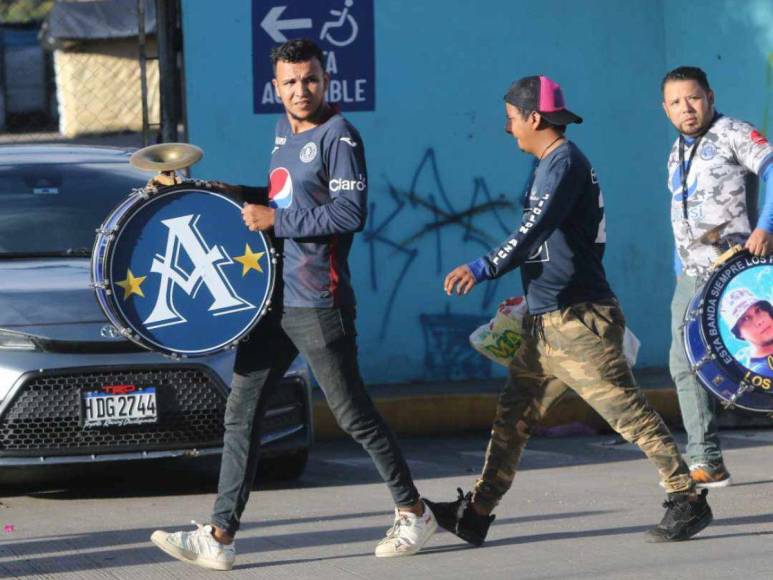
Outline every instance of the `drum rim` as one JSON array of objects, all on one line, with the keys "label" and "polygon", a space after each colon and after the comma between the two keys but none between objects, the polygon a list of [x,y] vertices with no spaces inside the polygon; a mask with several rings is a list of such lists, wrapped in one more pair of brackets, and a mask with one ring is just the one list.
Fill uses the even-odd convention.
[{"label": "drum rim", "polygon": [[[269,279],[266,286],[266,293],[255,317],[247,327],[235,338],[205,350],[187,351],[175,350],[148,339],[130,324],[117,306],[116,293],[111,281],[113,250],[118,240],[121,228],[149,201],[185,191],[193,191],[204,192],[219,197],[240,208],[234,197],[219,191],[215,191],[205,180],[186,180],[181,183],[162,187],[148,187],[134,191],[125,199],[118,203],[103,221],[103,225],[111,220],[116,212],[123,209],[109,232],[98,230],[92,251],[92,285],[97,296],[97,302],[110,323],[114,325],[124,337],[147,350],[160,353],[175,358],[191,358],[208,356],[234,348],[238,343],[246,339],[268,312],[272,305],[277,275],[276,267],[277,252],[269,236],[262,231],[250,232],[259,236],[270,254],[268,273]],[[103,281],[95,280],[96,269],[95,264],[101,261]],[[110,309],[108,312],[98,298],[101,293]],[[97,259],[97,250],[104,247],[101,260]]]}]

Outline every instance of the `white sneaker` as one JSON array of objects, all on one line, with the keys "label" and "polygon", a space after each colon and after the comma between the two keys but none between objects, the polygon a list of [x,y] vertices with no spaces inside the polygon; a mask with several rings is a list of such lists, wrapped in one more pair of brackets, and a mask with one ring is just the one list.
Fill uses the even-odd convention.
[{"label": "white sneaker", "polygon": [[213,529],[211,525],[202,525],[192,521],[197,527],[196,531],[168,533],[160,530],[155,531],[151,536],[151,541],[162,550],[174,558],[206,568],[216,570],[231,570],[235,559],[235,543],[227,544],[222,544],[215,539],[212,534]]},{"label": "white sneaker", "polygon": [[437,522],[431,510],[424,503],[424,514],[420,516],[395,510],[395,520],[393,526],[387,530],[386,537],[377,544],[375,551],[375,557],[395,557],[413,555],[419,551],[437,529]]}]

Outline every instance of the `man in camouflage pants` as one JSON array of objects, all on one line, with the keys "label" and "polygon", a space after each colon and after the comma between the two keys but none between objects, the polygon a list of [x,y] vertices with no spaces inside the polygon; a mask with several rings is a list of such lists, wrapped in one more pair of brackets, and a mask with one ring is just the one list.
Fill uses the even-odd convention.
[{"label": "man in camouflage pants", "polygon": [[[709,85],[705,72],[698,68],[682,66],[670,71],[662,81],[663,109],[679,134],[672,147],[668,161],[668,184],[671,195],[671,219],[675,241],[674,269],[677,281],[671,306],[672,324],[672,343],[670,355],[670,371],[676,387],[683,421],[688,438],[686,454],[692,476],[698,487],[714,488],[729,486],[732,478],[724,463],[716,423],[717,402],[698,382],[692,371],[683,346],[684,315],[689,303],[708,278],[712,265],[719,253],[717,246],[741,241],[754,255],[767,255],[773,250],[773,149],[765,137],[750,124],[718,113],[714,106],[714,94]],[[758,174],[766,184],[766,201],[753,231],[748,203],[756,204]]]},{"label": "man in camouflage pants", "polygon": [[532,428],[570,388],[578,393],[622,436],[638,445],[657,467],[669,497],[666,514],[660,524],[647,533],[651,541],[684,540],[696,534],[711,522],[713,516],[703,493],[699,497],[670,432],[637,387],[622,350],[625,322],[621,309],[606,280],[602,259],[605,243],[604,205],[596,174],[579,148],[564,137],[565,126],[583,120],[565,108],[561,87],[545,76],[522,78],[512,85],[505,96],[506,129],[517,141],[519,147],[539,160],[524,198],[524,214],[519,228],[499,247],[486,256],[452,270],[444,280],[445,293],[467,294],[476,284],[520,267],[530,314],[524,320],[524,341],[509,365],[509,377],[499,399],[483,471],[473,491],[452,502],[428,502],[440,525],[474,545],[482,544],[494,515],[490,514],[510,487]]}]

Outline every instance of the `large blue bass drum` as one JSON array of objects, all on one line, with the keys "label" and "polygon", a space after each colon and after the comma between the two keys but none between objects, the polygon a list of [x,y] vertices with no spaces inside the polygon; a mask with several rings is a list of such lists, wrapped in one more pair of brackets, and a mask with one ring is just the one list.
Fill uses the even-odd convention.
[{"label": "large blue bass drum", "polygon": [[773,414],[773,256],[757,257],[744,250],[738,252],[714,270],[704,287],[691,301],[685,315],[684,344],[688,358],[699,381],[711,393],[723,401],[724,407]]},{"label": "large blue bass drum", "polygon": [[255,326],[270,306],[275,279],[276,263],[275,251],[265,234],[248,231],[242,220],[240,205],[235,200],[214,190],[206,181],[189,181],[174,186],[136,190],[114,209],[98,231],[92,255],[92,281],[99,304],[109,320],[124,336],[145,348],[173,356],[188,357],[203,356],[233,347]]}]

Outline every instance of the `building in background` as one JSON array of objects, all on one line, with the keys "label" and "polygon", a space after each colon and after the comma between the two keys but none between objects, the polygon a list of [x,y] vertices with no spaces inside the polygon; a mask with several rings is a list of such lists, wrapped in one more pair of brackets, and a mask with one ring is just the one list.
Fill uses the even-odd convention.
[{"label": "building in background", "polygon": [[[53,51],[53,58],[60,134],[66,137],[76,137],[84,134],[142,131],[142,118],[141,69],[138,55],[140,51],[137,3],[125,0],[59,1],[55,3],[43,26],[42,39],[44,46]],[[159,123],[159,78],[157,61],[150,59],[147,63],[147,102],[150,123]],[[154,1],[145,2],[146,51],[155,55],[156,10]]]}]

